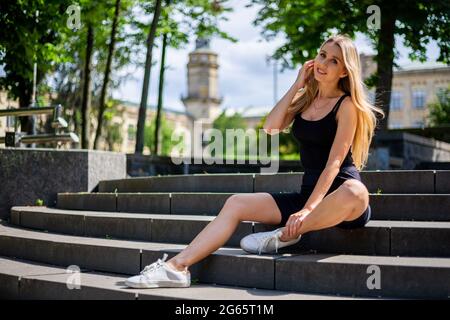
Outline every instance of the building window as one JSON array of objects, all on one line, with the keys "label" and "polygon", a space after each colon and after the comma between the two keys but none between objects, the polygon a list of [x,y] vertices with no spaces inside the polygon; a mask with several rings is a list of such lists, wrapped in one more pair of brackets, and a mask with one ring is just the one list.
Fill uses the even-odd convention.
[{"label": "building window", "polygon": [[391,129],[402,128],[403,126],[401,123],[395,122],[391,124],[390,123],[390,127]]},{"label": "building window", "polygon": [[412,94],[412,107],[416,109],[420,109],[425,107],[425,102],[426,94],[424,90],[414,90]]},{"label": "building window", "polygon": [[444,96],[446,93],[447,88],[443,87],[439,87],[441,88],[437,88],[436,93],[436,97],[437,95],[438,99],[440,99],[444,98]]},{"label": "building window", "polygon": [[128,139],[129,141],[133,141],[135,138],[136,131],[134,125],[130,124],[129,126],[128,124]]},{"label": "building window", "polygon": [[7,116],[6,119],[6,127],[10,128],[13,127],[14,127],[14,120],[15,120],[13,116]]},{"label": "building window", "polygon": [[424,122],[422,121],[415,121],[413,125],[415,127],[424,127]]},{"label": "building window", "polygon": [[390,106],[392,110],[399,110],[403,108],[403,100],[402,93],[397,91],[393,91],[391,94]]}]

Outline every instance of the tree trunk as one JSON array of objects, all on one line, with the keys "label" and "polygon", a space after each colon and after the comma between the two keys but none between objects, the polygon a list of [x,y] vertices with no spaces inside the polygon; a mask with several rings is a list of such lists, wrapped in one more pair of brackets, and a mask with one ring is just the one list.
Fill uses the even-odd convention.
[{"label": "tree trunk", "polygon": [[395,9],[389,5],[381,9],[381,21],[379,33],[379,37],[377,47],[377,73],[378,77],[376,85],[375,104],[377,107],[382,108],[385,113],[385,118],[380,121],[379,130],[384,131],[388,129],[388,124],[390,104],[392,79],[393,73],[394,52],[395,42],[394,33],[395,35],[395,23],[396,19],[395,14]]},{"label": "tree trunk", "polygon": [[166,32],[163,36],[162,49],[161,61],[159,81],[158,95],[157,112],[155,121],[155,125],[154,154],[156,155],[160,154],[159,141],[159,132],[161,115],[163,102],[164,80],[165,65],[165,61],[167,41],[167,35]]},{"label": "tree trunk", "polygon": [[143,153],[145,124],[147,103],[149,88],[152,58],[152,52],[156,31],[161,10],[161,0],[156,0],[156,4],[155,11],[151,25],[150,31],[148,35],[147,42],[147,51],[146,56],[144,77],[142,93],[139,111],[137,128],[136,137],[136,142],[135,153]]},{"label": "tree trunk", "polygon": [[121,0],[116,0],[115,5],[115,11],[112,26],[108,54],[107,60],[101,92],[99,104],[99,110],[98,115],[97,128],[93,148],[96,149],[98,148],[98,144],[102,133],[103,116],[105,109],[105,103],[110,76],[112,62],[115,49],[116,36],[118,20],[120,13],[120,6]]},{"label": "tree trunk", "polygon": [[94,38],[94,32],[93,27],[90,23],[88,26],[87,35],[86,52],[84,72],[83,91],[82,103],[81,108],[82,122],[82,126],[81,149],[89,149],[90,127],[90,121],[91,87],[92,56],[93,52]]},{"label": "tree trunk", "polygon": [[[26,108],[30,107],[31,103],[32,89],[32,82],[25,79],[23,79],[19,82],[21,82],[20,89],[20,95],[18,99],[19,101],[19,108]],[[20,122],[20,130],[21,132],[25,132],[28,134],[32,134],[32,116],[24,116],[22,117],[18,117],[16,120]]]}]

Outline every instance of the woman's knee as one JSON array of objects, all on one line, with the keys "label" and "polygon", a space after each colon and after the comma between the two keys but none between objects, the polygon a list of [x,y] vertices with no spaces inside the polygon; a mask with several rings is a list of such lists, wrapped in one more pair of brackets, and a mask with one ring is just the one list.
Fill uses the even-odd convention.
[{"label": "woman's knee", "polygon": [[245,195],[239,194],[234,194],[232,195],[226,199],[224,206],[226,209],[224,212],[229,215],[233,215],[237,218],[241,218],[243,214],[244,210],[246,210],[245,202]]},{"label": "woman's knee", "polygon": [[256,193],[247,193],[235,194],[229,197],[226,201],[223,212],[233,216],[240,221],[254,221],[271,224],[278,223],[281,218],[281,214],[273,198],[269,194],[261,192]]},{"label": "woman's knee", "polygon": [[368,205],[368,191],[364,184],[360,181],[355,179],[349,179],[343,183],[340,187],[341,190],[340,195],[342,203],[349,204],[351,207],[356,209],[361,208],[366,208]]}]

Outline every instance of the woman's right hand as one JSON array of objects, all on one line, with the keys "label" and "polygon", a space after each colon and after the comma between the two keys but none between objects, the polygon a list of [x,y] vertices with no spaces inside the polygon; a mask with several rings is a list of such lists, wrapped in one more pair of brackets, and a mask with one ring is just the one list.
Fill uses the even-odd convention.
[{"label": "woman's right hand", "polygon": [[313,58],[313,60],[309,60],[304,63],[302,67],[299,71],[298,76],[296,80],[296,83],[299,89],[304,87],[307,81],[307,80],[312,73],[313,72],[314,60]]}]

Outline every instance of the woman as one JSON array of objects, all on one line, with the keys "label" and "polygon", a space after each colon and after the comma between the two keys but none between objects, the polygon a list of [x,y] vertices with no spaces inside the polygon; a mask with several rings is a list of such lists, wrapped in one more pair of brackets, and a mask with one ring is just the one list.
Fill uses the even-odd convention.
[{"label": "woman", "polygon": [[347,35],[336,35],[323,42],[315,59],[306,62],[301,69],[295,82],[268,115],[264,127],[265,133],[276,134],[288,127],[293,122],[292,131],[300,146],[301,160],[305,170],[300,192],[282,193],[271,193],[263,192],[234,194],[228,198],[217,217],[202,230],[185,249],[166,262],[167,255],[148,266],[138,275],[130,278],[125,282],[128,286],[137,288],[172,287],[190,287],[190,273],[187,268],[203,259],[221,247],[231,236],[241,221],[255,221],[265,224],[277,225],[278,229],[248,235],[241,240],[241,247],[246,251],[252,253],[272,253],[283,247],[297,243],[303,234],[312,231],[336,226],[344,228],[361,228],[370,220],[369,192],[361,180],[359,173],[367,161],[369,148],[377,121],[374,111],[384,115],[382,110],[373,106],[368,102],[361,77],[361,70],[358,53],[355,46]]}]

